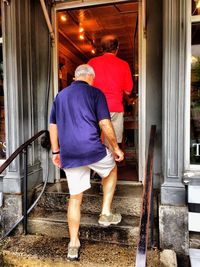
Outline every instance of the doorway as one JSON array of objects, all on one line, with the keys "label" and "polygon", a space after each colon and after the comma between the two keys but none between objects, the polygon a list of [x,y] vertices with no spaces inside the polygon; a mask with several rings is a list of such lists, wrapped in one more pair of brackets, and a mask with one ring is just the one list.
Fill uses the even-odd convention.
[{"label": "doorway", "polygon": [[88,6],[87,3],[76,6],[72,4],[63,3],[58,5],[55,10],[56,39],[55,60],[54,69],[57,76],[55,78],[55,88],[61,90],[70,84],[73,79],[74,70],[78,65],[87,63],[93,56],[98,56],[102,53],[100,47],[100,40],[103,35],[108,34],[114,34],[118,36],[120,47],[117,56],[129,63],[132,74],[134,85],[131,95],[136,100],[134,105],[128,105],[124,100],[124,128],[123,149],[125,153],[125,160],[118,169],[119,180],[126,181],[136,181],[141,180],[140,175],[141,172],[140,167],[139,142],[140,137],[138,132],[139,126],[139,84],[139,25],[139,3],[136,1],[129,1],[123,2],[117,1],[110,3]]},{"label": "doorway", "polygon": [[0,165],[4,163],[6,159],[6,142],[5,137],[6,139],[5,130],[5,112],[4,89],[3,82],[4,78],[3,67],[3,47],[2,28],[2,24],[1,7],[0,10]]}]

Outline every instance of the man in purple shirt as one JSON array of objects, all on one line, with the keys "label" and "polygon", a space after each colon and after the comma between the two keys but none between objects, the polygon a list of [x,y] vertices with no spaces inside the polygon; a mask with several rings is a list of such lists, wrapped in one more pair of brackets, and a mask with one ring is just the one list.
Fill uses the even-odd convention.
[{"label": "man in purple shirt", "polygon": [[[68,210],[68,221],[70,238],[70,242],[68,246],[68,260],[77,260],[79,256],[80,243],[78,234],[80,225],[81,207],[83,192],[91,187],[90,182],[90,169],[94,170],[102,178],[103,196],[102,212],[98,221],[100,225],[107,226],[111,224],[118,224],[121,220],[121,215],[111,213],[111,206],[117,180],[117,169],[115,161],[123,161],[124,155],[117,143],[115,134],[110,120],[110,116],[104,94],[98,89],[92,86],[95,75],[93,68],[86,64],[78,66],[75,72],[75,81],[65,89],[58,93],[53,103],[50,118],[50,134],[52,149],[52,160],[55,166],[64,169],[67,178],[70,195]],[[100,133],[102,131],[111,146],[112,151],[108,150],[101,142]]]}]

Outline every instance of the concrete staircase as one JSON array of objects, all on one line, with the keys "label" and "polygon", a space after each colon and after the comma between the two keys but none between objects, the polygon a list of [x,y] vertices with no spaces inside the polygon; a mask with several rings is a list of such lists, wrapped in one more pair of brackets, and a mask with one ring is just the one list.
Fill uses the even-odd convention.
[{"label": "concrete staircase", "polygon": [[[67,259],[67,245],[66,238],[55,238],[38,235],[28,235],[26,236],[18,236],[10,237],[4,245],[2,252],[0,255],[0,266],[5,267],[70,267],[130,267],[134,267],[135,257],[135,248],[131,246],[124,246],[116,244],[110,244],[106,243],[82,241],[80,258],[80,262],[69,262]],[[158,267],[158,266],[169,267],[175,267],[175,264],[160,265],[160,252],[157,250],[152,250],[147,252],[147,266]],[[169,262],[165,257],[162,262]],[[168,253],[167,257],[171,258]]]},{"label": "concrete staircase", "polygon": [[[139,220],[142,198],[142,187],[141,183],[134,183],[120,182],[117,186],[113,203],[113,210],[121,213],[123,217],[122,221],[119,225],[107,227],[102,227],[98,225],[98,218],[101,210],[102,196],[101,186],[99,182],[92,182],[92,187],[84,195],[82,206],[82,214],[80,232],[80,236],[81,240],[98,241],[118,244],[131,245],[135,246],[138,238]],[[69,198],[66,180],[63,180],[58,183],[48,186],[34,211],[29,217],[28,226],[28,232],[31,234],[40,234],[55,238],[59,238],[68,237],[68,229],[66,219],[67,202]],[[40,193],[41,188],[39,187],[36,192],[36,196]]]},{"label": "concrete staircase", "polygon": [[[101,227],[98,224],[98,217],[101,209],[102,195],[101,186],[99,182],[92,182],[92,187],[85,193],[82,206],[82,217],[80,231],[81,247],[80,262],[72,263],[67,261],[68,230],[66,218],[67,202],[69,197],[66,180],[62,180],[58,183],[48,185],[46,189],[34,211],[29,215],[28,226],[29,235],[25,236],[22,235],[10,237],[5,240],[5,244],[0,244],[0,266],[9,267],[13,266],[18,267],[33,266],[42,267],[74,267],[82,266],[87,267],[127,267],[134,266],[136,249],[136,244],[138,239],[139,225],[139,218],[141,209],[142,197],[142,184],[138,182],[118,182],[113,203],[113,209],[121,213],[123,218],[121,223],[117,226]],[[160,266],[160,252],[156,249],[147,252],[147,266]],[[35,194],[35,199],[40,192],[43,187],[37,187]],[[177,265],[167,265],[168,267]],[[155,206],[155,215],[156,213],[156,205]],[[156,197],[154,203],[156,204]]]},{"label": "concrete staircase", "polygon": [[[139,218],[141,210],[142,196],[142,184],[138,182],[118,182],[113,203],[113,209],[121,213],[123,218],[121,223],[117,226],[101,227],[98,224],[98,217],[101,210],[102,196],[101,183],[93,181],[92,186],[84,195],[82,206],[82,217],[80,230],[81,246],[80,262],[73,263],[67,261],[68,230],[66,218],[67,204],[69,196],[66,180],[62,180],[58,183],[48,185],[46,189],[34,211],[29,215],[28,226],[29,235],[23,236],[24,235],[9,237],[2,246],[2,251],[0,254],[0,266],[8,267],[12,266],[19,267],[29,266],[34,267],[59,267],[57,266],[76,267],[80,266],[89,267],[127,267],[134,266],[136,249],[136,244],[138,239],[139,223]],[[160,266],[160,252],[156,249],[147,252],[147,262],[148,266]],[[37,187],[35,194],[35,199],[40,192],[43,187]]]}]

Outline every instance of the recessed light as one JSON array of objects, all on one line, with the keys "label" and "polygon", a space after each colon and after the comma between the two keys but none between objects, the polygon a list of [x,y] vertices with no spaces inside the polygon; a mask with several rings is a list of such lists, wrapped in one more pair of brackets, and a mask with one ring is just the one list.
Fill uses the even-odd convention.
[{"label": "recessed light", "polygon": [[60,19],[64,22],[68,20],[67,19],[66,15],[61,15]]},{"label": "recessed light", "polygon": [[79,37],[81,40],[84,40],[84,35],[82,34],[80,34]]},{"label": "recessed light", "polygon": [[84,32],[84,28],[82,27],[80,27],[79,30],[80,33]]}]

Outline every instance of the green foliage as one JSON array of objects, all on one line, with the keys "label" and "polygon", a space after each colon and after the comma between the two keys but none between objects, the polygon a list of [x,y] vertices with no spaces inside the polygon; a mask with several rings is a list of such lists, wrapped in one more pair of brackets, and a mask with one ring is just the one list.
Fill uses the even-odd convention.
[{"label": "green foliage", "polygon": [[192,74],[195,82],[200,82],[200,59],[198,56],[197,61],[195,64],[192,64]]}]

